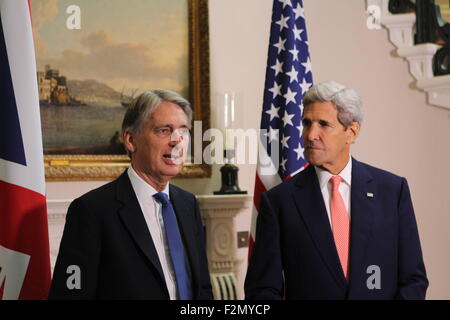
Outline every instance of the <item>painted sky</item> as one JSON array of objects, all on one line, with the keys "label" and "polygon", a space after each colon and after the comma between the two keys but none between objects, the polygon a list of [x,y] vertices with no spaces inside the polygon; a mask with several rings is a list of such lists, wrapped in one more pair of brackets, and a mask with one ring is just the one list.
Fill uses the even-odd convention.
[{"label": "painted sky", "polygon": [[[187,0],[173,0],[167,1],[153,0],[31,0],[38,69],[43,71],[45,64],[50,64],[70,79],[84,80],[93,79],[103,82],[120,92],[124,87],[128,90],[135,88],[142,90],[157,88],[165,88],[181,91],[188,86],[188,7]],[[68,30],[65,22],[70,15],[65,10],[71,5],[78,5],[81,10],[81,30]]]}]

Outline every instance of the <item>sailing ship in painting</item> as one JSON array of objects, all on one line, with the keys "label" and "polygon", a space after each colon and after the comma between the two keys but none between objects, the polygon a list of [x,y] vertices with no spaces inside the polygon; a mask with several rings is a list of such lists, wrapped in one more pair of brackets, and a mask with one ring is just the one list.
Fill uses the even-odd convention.
[{"label": "sailing ship in painting", "polygon": [[131,96],[127,96],[129,97],[123,95],[124,89],[123,87],[121,94],[121,104],[124,108],[128,108],[130,106],[131,102],[135,95],[138,90],[138,89],[133,90]]}]

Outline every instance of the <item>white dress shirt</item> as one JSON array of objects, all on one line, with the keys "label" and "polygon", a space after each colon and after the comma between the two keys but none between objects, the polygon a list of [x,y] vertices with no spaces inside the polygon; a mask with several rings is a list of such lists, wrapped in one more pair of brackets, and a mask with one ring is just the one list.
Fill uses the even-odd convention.
[{"label": "white dress shirt", "polygon": [[[175,274],[173,268],[170,254],[166,238],[163,219],[162,216],[162,209],[161,204],[152,196],[158,192],[140,177],[130,165],[127,172],[145,219],[149,231],[158,255],[171,301],[177,299],[177,291]],[[169,183],[163,191],[165,193],[169,196]]]},{"label": "white dress shirt", "polygon": [[[351,186],[352,168],[352,164],[351,157],[349,157],[349,161],[342,171],[338,174],[342,179],[339,185],[339,191],[343,199],[345,207],[349,215],[349,220],[351,217],[351,210],[350,206],[351,200]],[[330,196],[332,191],[331,188],[332,188],[330,180],[333,175],[329,172],[323,169],[314,166],[319,182],[320,187],[325,205],[331,228],[333,227],[332,222],[330,210]]]}]

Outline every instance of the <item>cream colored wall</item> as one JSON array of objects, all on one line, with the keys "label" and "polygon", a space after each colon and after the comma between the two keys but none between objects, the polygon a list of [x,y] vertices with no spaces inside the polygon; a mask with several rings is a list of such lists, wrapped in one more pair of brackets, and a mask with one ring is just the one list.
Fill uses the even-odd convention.
[{"label": "cream colored wall", "polygon": [[[315,82],[331,79],[341,82],[355,88],[363,98],[366,116],[362,132],[352,151],[353,156],[360,160],[393,172],[408,178],[414,203],[430,285],[428,299],[450,299],[450,194],[450,111],[427,105],[425,94],[410,88],[414,78],[408,73],[407,63],[393,54],[394,46],[389,43],[386,30],[370,31],[366,27],[365,1],[304,0],[314,77]],[[210,0],[211,94],[229,91],[234,91],[242,96],[241,113],[244,128],[259,127],[272,4],[272,0]],[[105,182],[47,182],[47,195],[49,199],[71,199]],[[214,166],[212,179],[175,180],[175,183],[197,194],[210,194],[220,187],[219,167]],[[255,165],[240,165],[240,188],[252,192],[254,183]],[[241,286],[245,275],[247,249],[238,249],[240,259],[238,280]],[[250,225],[250,211],[236,219],[237,231],[248,230]]]}]

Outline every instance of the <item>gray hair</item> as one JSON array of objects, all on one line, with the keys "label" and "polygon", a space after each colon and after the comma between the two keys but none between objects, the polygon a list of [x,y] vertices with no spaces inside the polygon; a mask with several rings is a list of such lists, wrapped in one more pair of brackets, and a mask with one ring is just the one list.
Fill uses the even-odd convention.
[{"label": "gray hair", "polygon": [[303,98],[303,104],[305,108],[309,105],[315,102],[332,102],[336,107],[338,114],[337,116],[340,123],[346,128],[353,122],[358,122],[361,126],[363,119],[363,115],[362,102],[361,98],[355,90],[333,81],[326,81],[317,84],[310,88]]},{"label": "gray hair", "polygon": [[143,124],[147,121],[152,112],[163,102],[169,102],[177,105],[182,108],[188,119],[188,126],[190,129],[193,115],[193,112],[189,102],[179,94],[173,91],[164,89],[154,89],[156,90],[145,91],[132,100],[125,114],[122,124],[122,134],[128,131],[135,133],[139,132],[142,128]]}]

